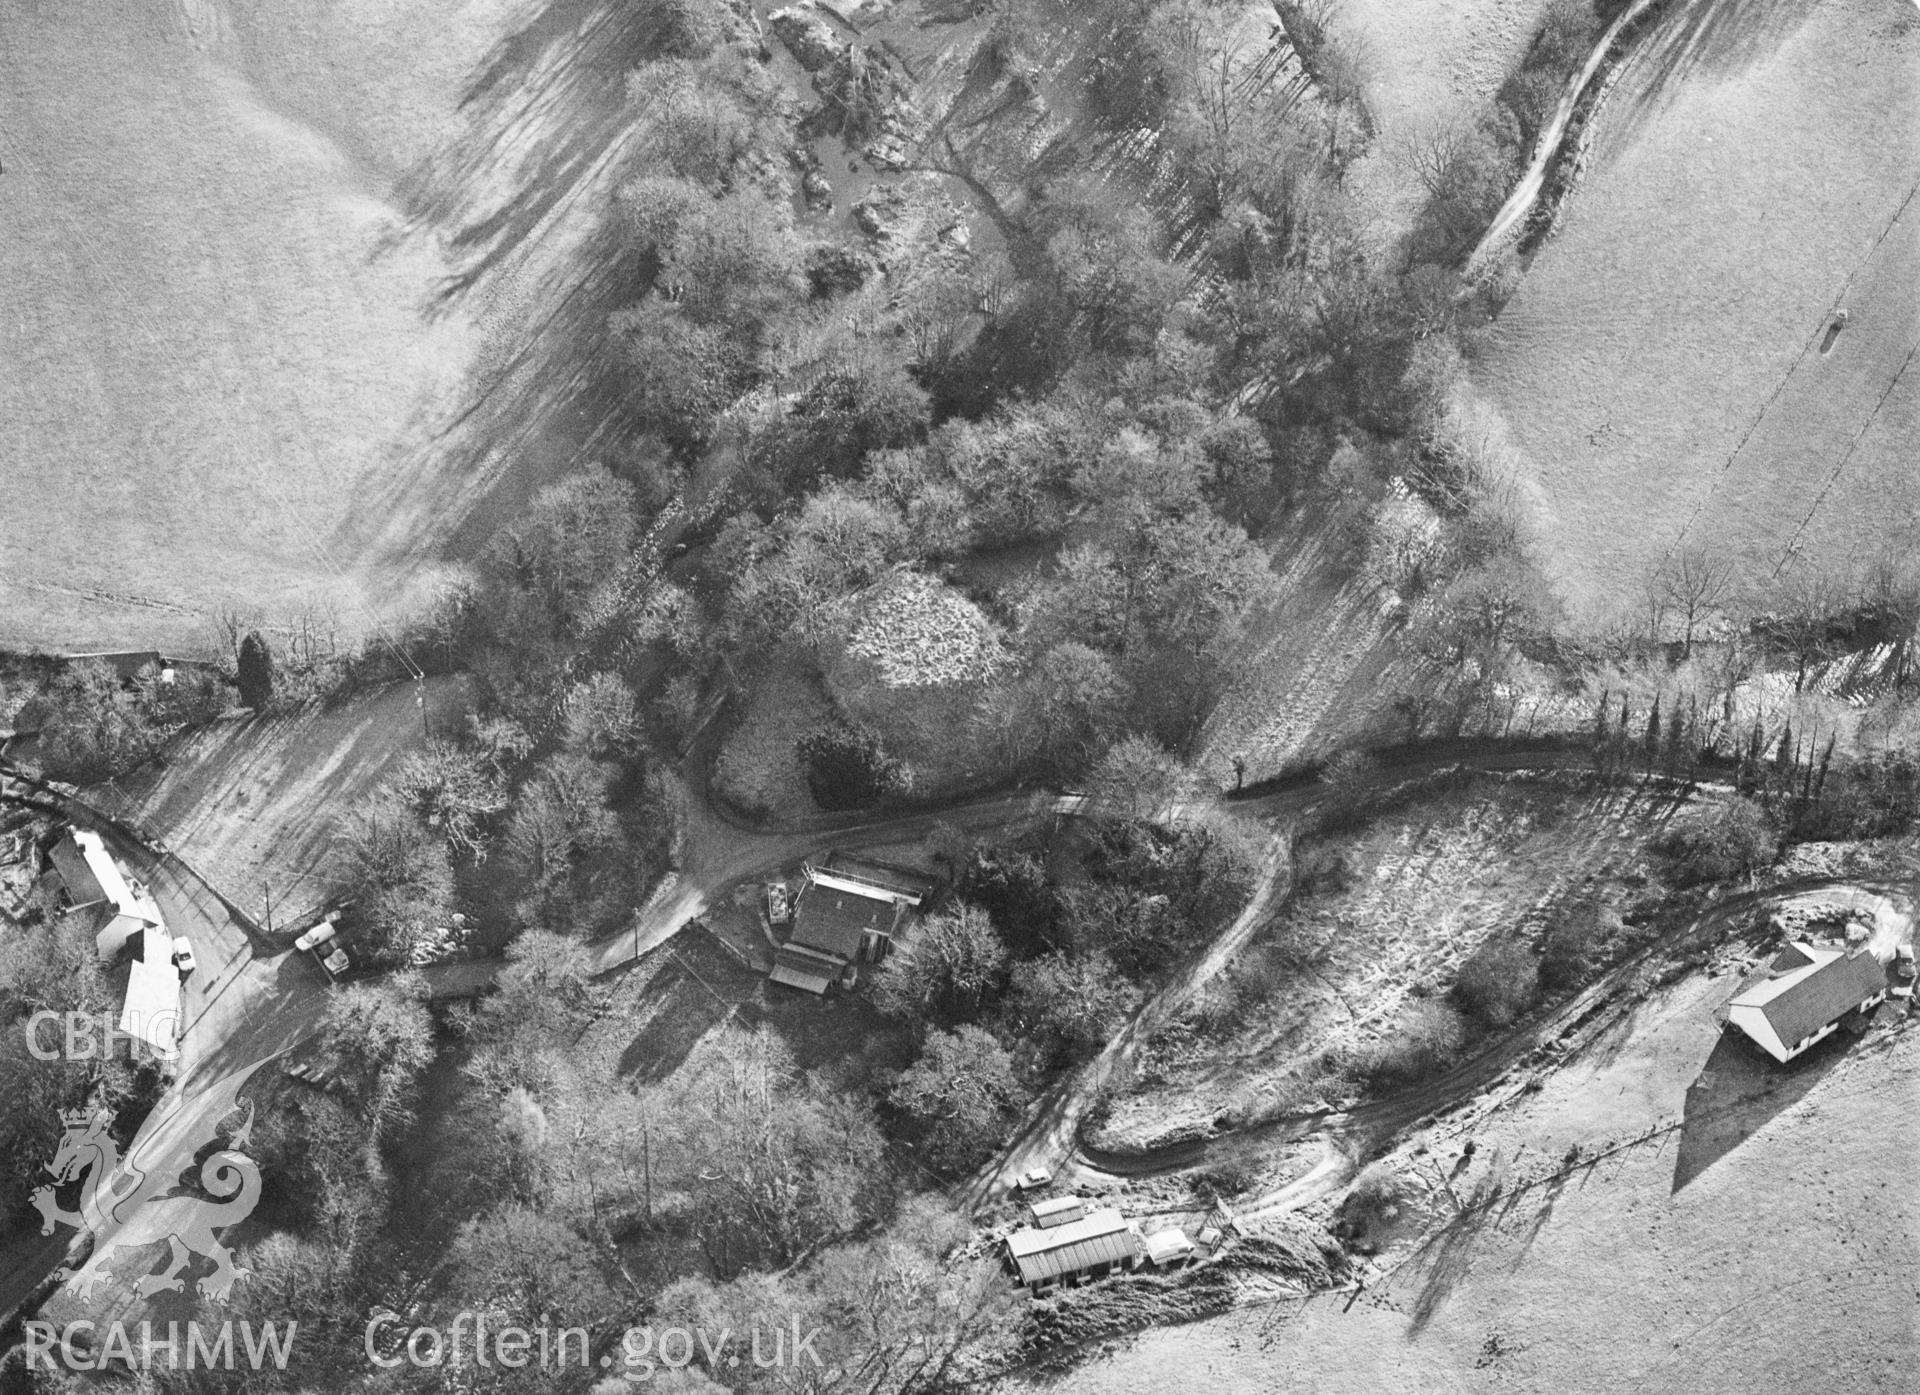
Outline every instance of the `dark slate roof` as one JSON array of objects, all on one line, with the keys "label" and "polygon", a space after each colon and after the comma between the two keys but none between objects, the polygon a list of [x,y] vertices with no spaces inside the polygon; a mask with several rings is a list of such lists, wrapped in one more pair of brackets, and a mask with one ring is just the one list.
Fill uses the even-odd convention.
[{"label": "dark slate roof", "polygon": [[802,892],[796,909],[790,942],[850,962],[860,953],[865,933],[870,929],[891,933],[897,913],[894,903],[810,883]]},{"label": "dark slate roof", "polygon": [[130,681],[136,677],[140,670],[150,664],[159,667],[166,667],[169,661],[157,651],[110,651],[70,654],[62,657],[70,664],[95,663],[108,666],[122,682]]},{"label": "dark slate roof", "polygon": [[1768,982],[1745,996],[1765,1000],[1756,1003],[1783,1044],[1789,1047],[1823,1028],[1886,988],[1885,970],[1872,953],[1863,950],[1851,955],[1839,952],[1822,962]]},{"label": "dark slate roof", "polygon": [[66,891],[73,908],[82,909],[107,902],[108,893],[94,873],[81,849],[71,837],[62,837],[49,848],[49,859]]},{"label": "dark slate roof", "polygon": [[770,981],[824,996],[831,983],[831,978],[795,966],[784,960],[778,960],[769,975]]},{"label": "dark slate roof", "polygon": [[1778,975],[1802,968],[1815,962],[1812,956],[1798,944],[1789,943],[1770,964],[1770,975]]},{"label": "dark slate roof", "polygon": [[805,968],[809,971],[836,975],[845,965],[845,961],[837,956],[825,953],[807,946],[790,942],[779,947],[776,953],[776,960]]}]

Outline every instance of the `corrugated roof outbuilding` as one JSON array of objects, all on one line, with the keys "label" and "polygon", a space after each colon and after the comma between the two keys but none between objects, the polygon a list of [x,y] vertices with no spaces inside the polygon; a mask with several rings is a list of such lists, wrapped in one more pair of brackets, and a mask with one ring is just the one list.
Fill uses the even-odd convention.
[{"label": "corrugated roof outbuilding", "polygon": [[1007,1238],[1008,1251],[1022,1282],[1032,1286],[1066,1275],[1084,1273],[1104,1265],[1135,1266],[1144,1250],[1138,1229],[1116,1209],[1102,1209],[1074,1222],[1052,1228],[1017,1231]]}]

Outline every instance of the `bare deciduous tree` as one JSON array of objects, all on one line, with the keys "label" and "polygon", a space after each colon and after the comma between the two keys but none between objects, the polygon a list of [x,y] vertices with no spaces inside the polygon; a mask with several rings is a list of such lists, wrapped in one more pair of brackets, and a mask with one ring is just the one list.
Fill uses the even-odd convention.
[{"label": "bare deciduous tree", "polygon": [[1786,569],[1774,582],[1771,598],[1773,633],[1796,661],[1796,693],[1804,688],[1809,669],[1829,657],[1834,620],[1844,603],[1845,588],[1832,572],[1821,569],[1803,561]]},{"label": "bare deciduous tree", "polygon": [[1920,564],[1912,550],[1889,546],[1882,549],[1867,565],[1861,579],[1859,588],[1864,607],[1887,632],[1895,635],[1910,633],[1920,621]]},{"label": "bare deciduous tree", "polygon": [[229,661],[236,661],[243,638],[249,631],[261,628],[266,621],[257,607],[249,607],[233,601],[221,602],[207,622],[212,632],[212,642],[218,655]]},{"label": "bare deciduous tree", "polygon": [[1448,198],[1461,159],[1470,147],[1471,140],[1466,130],[1454,123],[1431,125],[1410,134],[1400,142],[1401,153],[1430,197]]},{"label": "bare deciduous tree", "polygon": [[1727,598],[1734,571],[1732,560],[1704,546],[1695,545],[1678,549],[1662,563],[1655,577],[1652,592],[1653,621],[1656,628],[1669,615],[1677,617],[1682,627],[1682,658],[1691,657],[1698,625]]}]

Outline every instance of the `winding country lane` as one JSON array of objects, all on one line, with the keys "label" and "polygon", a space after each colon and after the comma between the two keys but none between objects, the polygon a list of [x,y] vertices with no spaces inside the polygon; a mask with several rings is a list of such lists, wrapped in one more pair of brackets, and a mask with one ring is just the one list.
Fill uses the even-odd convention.
[{"label": "winding country lane", "polygon": [[1464,279],[1471,282],[1523,231],[1547,185],[1548,176],[1565,153],[1563,149],[1577,112],[1622,34],[1662,0],[1634,0],[1600,36],[1580,70],[1570,80],[1547,124],[1543,127],[1528,164],[1467,261]]},{"label": "winding country lane", "polygon": [[[1446,1111],[1497,1086],[1505,1076],[1544,1048],[1563,1060],[1605,1032],[1635,1000],[1625,990],[1659,958],[1712,943],[1768,907],[1796,899],[1840,900],[1857,904],[1905,894],[1905,888],[1889,882],[1863,882],[1803,876],[1764,889],[1730,894],[1702,910],[1681,929],[1644,946],[1565,1002],[1512,1028],[1454,1067],[1406,1091],[1342,1111],[1320,1111],[1274,1117],[1215,1134],[1136,1151],[1100,1149],[1075,1136],[1044,1161],[1093,1179],[1146,1177],[1190,1169],[1319,1138],[1324,1152],[1310,1173],[1249,1204],[1238,1213],[1243,1221],[1281,1214],[1336,1191],[1393,1136],[1427,1116]],[[1873,946],[1885,959],[1892,956],[1892,939],[1883,935]]]},{"label": "winding country lane", "polygon": [[[315,1034],[325,1010],[326,985],[316,968],[269,939],[215,887],[148,834],[0,761],[0,801],[54,809],[104,834],[133,873],[150,883],[168,921],[192,937],[203,967],[186,992],[187,1027],[178,1076],[144,1122],[129,1149],[149,1168],[184,1168],[256,1070]],[[970,1206],[990,1197],[1026,1165],[1066,1163],[1116,1176],[1175,1170],[1227,1150],[1325,1134],[1337,1143],[1362,1129],[1395,1128],[1480,1088],[1615,987],[1627,964],[1559,1011],[1416,1091],[1344,1114],[1277,1120],[1221,1136],[1134,1155],[1104,1154],[1080,1144],[1077,1132],[1091,1098],[1133,1051],[1233,957],[1283,899],[1290,883],[1289,834],[1311,820],[1332,791],[1315,767],[1192,807],[1215,803],[1279,824],[1250,902],[1222,934],[1162,984],[1100,1055],[1037,1102],[1013,1143],[962,1189]],[[720,811],[698,785],[689,806],[685,864],[624,931],[591,945],[598,973],[612,973],[663,944],[733,886],[761,878],[827,846],[854,848],[922,838],[942,826],[980,834],[1086,810],[1086,798],[1045,790],[1020,790],[894,814],[852,813],[765,827],[744,825]],[[1439,739],[1375,752],[1361,782],[1341,797],[1376,794],[1456,768],[1513,772],[1587,768],[1592,756],[1576,738]],[[0,1288],[0,1323],[51,1290],[51,1276],[85,1244],[66,1232],[10,1253]],[[1752,908],[1756,898],[1742,894],[1703,914],[1697,930]],[[1343,1177],[1336,1159],[1319,1172],[1320,1182],[1336,1187]]]}]

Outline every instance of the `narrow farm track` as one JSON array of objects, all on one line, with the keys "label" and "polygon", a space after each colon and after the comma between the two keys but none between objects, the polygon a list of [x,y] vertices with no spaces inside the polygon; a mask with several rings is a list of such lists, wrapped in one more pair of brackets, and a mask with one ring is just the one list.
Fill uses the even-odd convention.
[{"label": "narrow farm track", "polygon": [[[775,873],[828,844],[850,848],[914,840],[944,827],[980,833],[1083,811],[1085,799],[1038,789],[962,798],[878,818],[869,812],[817,816],[778,823],[756,823],[731,812],[708,790],[703,742],[692,750],[685,765],[689,788],[686,864],[661,887],[628,927],[591,945],[597,973],[609,974],[658,947],[695,920],[728,888]],[[1384,790],[1461,765],[1488,771],[1584,768],[1591,760],[1583,744],[1564,737],[1431,740],[1377,752],[1365,789]],[[1297,818],[1311,813],[1329,794],[1316,765],[1220,797],[1227,807],[1261,818]]]},{"label": "narrow farm track", "polygon": [[[1600,870],[1624,827],[1668,818],[1678,805],[1668,791],[1643,799],[1641,791],[1614,789],[1586,802],[1545,860],[1522,875],[1532,892],[1521,899],[1458,897],[1459,867],[1443,867],[1414,845],[1396,859],[1400,875],[1373,883],[1372,898],[1349,912],[1364,924],[1393,925],[1403,915],[1434,928],[1451,920],[1529,924],[1544,919],[1566,894]],[[1280,1076],[1302,1066],[1325,1045],[1309,1015],[1270,1022],[1268,1030],[1238,1040],[1233,1048],[1211,1051],[1204,1063],[1181,1075],[1178,1086],[1163,1086],[1155,1095],[1170,1101],[1192,1091],[1209,1096]],[[1319,967],[1328,942],[1309,952],[1300,970],[1322,990],[1345,1029],[1377,1028],[1396,1015],[1406,1002],[1398,971],[1389,964],[1383,941],[1390,933],[1367,945],[1347,944],[1348,961],[1367,964],[1360,978],[1339,974],[1337,982]],[[1420,955],[1427,973],[1456,974],[1467,950],[1448,932],[1445,945],[1433,943]],[[1505,863],[1499,841],[1503,828],[1488,842],[1475,841],[1455,853],[1461,861],[1486,865]],[[1476,820],[1489,806],[1475,805],[1469,819]],[[1448,888],[1444,899],[1431,896],[1437,885]]]},{"label": "narrow farm track", "polygon": [[1528,164],[1467,261],[1465,279],[1470,281],[1486,270],[1495,259],[1523,236],[1548,186],[1549,177],[1567,155],[1566,144],[1582,105],[1623,34],[1663,0],[1635,0],[1601,35],[1582,67],[1569,82],[1546,126],[1542,130]]},{"label": "narrow farm track", "polygon": [[[1246,944],[1284,896],[1276,896],[1283,864],[1270,857],[1250,904],[1211,946],[1146,1001],[1095,1060],[1037,1100],[1014,1139],[962,1186],[960,1196],[973,1209],[1011,1186],[1014,1178],[1034,1167],[1116,1177],[1157,1175],[1201,1165],[1249,1144],[1265,1147],[1299,1141],[1329,1130],[1345,1141],[1359,1129],[1390,1133],[1424,1114],[1477,1092],[1545,1038],[1585,1019],[1649,958],[1651,949],[1633,957],[1556,1013],[1514,1033],[1419,1090],[1349,1112],[1288,1116],[1201,1140],[1185,1140],[1135,1154],[1090,1147],[1080,1135],[1085,1114],[1120,1064]],[[1383,791],[1454,768],[1509,770],[1585,767],[1591,757],[1580,744],[1563,739],[1535,738],[1516,741],[1476,740],[1437,741],[1379,753],[1367,789]],[[1271,818],[1305,820],[1316,809],[1326,790],[1317,770],[1305,770],[1244,792],[1237,802]],[[1669,950],[1708,923],[1716,929],[1726,922],[1710,913],[1663,947]],[[1752,901],[1735,898],[1724,904],[1728,917],[1750,908]]]},{"label": "narrow farm track", "polygon": [[[1577,196],[1555,211],[1550,237],[1530,249],[1463,392],[1519,461],[1519,483],[1551,584],[1570,615],[1598,624],[1685,548],[1703,548],[1733,560],[1740,590],[1763,594],[1791,579],[1796,562],[1839,574],[1881,551],[1911,551],[1914,522],[1907,455],[1916,402],[1915,344],[1918,150],[1904,135],[1914,127],[1920,32],[1910,6],[1673,0],[1626,38],[1631,52],[1607,68],[1605,96],[1586,100],[1561,142],[1566,161],[1578,163]],[[1542,204],[1555,200],[1567,181],[1550,175]],[[1479,260],[1491,274],[1503,259],[1484,248]]]},{"label": "narrow farm track", "polygon": [[1257,874],[1256,890],[1241,914],[1201,953],[1149,998],[1093,1060],[1036,1102],[1013,1141],[961,1189],[961,1199],[971,1209],[1010,1185],[1015,1177],[1033,1165],[1051,1166],[1064,1150],[1078,1148],[1078,1134],[1088,1108],[1099,1093],[1136,1054],[1141,1044],[1174,1017],[1250,940],[1291,885],[1291,864],[1285,839],[1275,837]]},{"label": "narrow farm track", "polygon": [[[1170,1172],[1233,1153],[1324,1134],[1332,1151],[1314,1175],[1262,1201],[1267,1208],[1301,1203],[1338,1185],[1367,1138],[1377,1139],[1484,1089],[1540,1043],[1583,1027],[1644,964],[1643,957],[1622,965],[1579,997],[1419,1089],[1344,1113],[1276,1119],[1218,1136],[1134,1154],[1092,1150],[1077,1138],[1088,1104],[1129,1055],[1231,959],[1274,910],[1290,884],[1289,835],[1313,817],[1328,791],[1316,768],[1274,779],[1221,803],[1278,823],[1253,896],[1232,924],[1149,1000],[1097,1059],[1037,1104],[1015,1142],[962,1189],[967,1204],[978,1205],[1025,1165],[1069,1160],[1086,1171],[1120,1177]],[[168,919],[198,935],[204,974],[187,1004],[190,1027],[179,1077],[139,1130],[132,1148],[162,1148],[152,1166],[184,1165],[251,1073],[317,1031],[325,988],[297,957],[262,942],[248,916],[203,877],[157,844],[148,833],[0,764],[9,782],[0,799],[44,810],[50,805],[110,834],[117,853],[154,886]],[[703,796],[692,801],[687,865],[624,933],[593,945],[600,973],[612,972],[672,938],[727,889],[818,850],[825,841],[853,848],[923,836],[944,825],[982,833],[1032,820],[1080,813],[1086,800],[1045,791],[1018,791],[881,817],[856,813],[749,831],[719,814]],[[1571,739],[1485,739],[1430,741],[1376,753],[1364,789],[1377,794],[1453,768],[1493,771],[1581,769],[1591,760],[1582,743]],[[0,1290],[0,1322],[46,1292],[53,1272],[68,1256],[71,1242],[56,1236],[6,1255],[12,1277]],[[1663,946],[1669,950],[1721,927],[1775,895],[1845,885],[1812,882],[1726,898]]]},{"label": "narrow farm track", "polygon": [[1722,898],[1673,934],[1644,947],[1563,1004],[1505,1033],[1466,1061],[1408,1091],[1347,1110],[1281,1116],[1221,1132],[1209,1138],[1184,1140],[1140,1151],[1100,1149],[1076,1138],[1065,1161],[1084,1176],[1122,1179],[1158,1176],[1244,1157],[1319,1136],[1328,1151],[1311,1173],[1248,1206],[1244,1217],[1278,1214],[1329,1194],[1395,1134],[1424,1118],[1445,1112],[1483,1093],[1543,1046],[1564,1061],[1600,1037],[1635,1000],[1626,992],[1659,958],[1710,943],[1763,908],[1804,897],[1888,896],[1905,892],[1893,883],[1863,883],[1809,876]]}]

